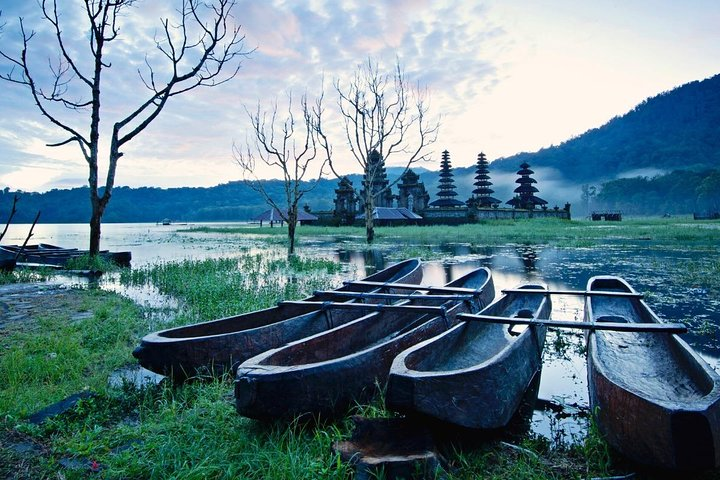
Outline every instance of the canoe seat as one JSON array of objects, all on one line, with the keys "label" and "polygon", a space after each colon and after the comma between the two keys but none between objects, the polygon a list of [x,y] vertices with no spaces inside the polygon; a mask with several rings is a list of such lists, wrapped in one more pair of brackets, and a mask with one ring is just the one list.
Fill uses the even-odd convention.
[{"label": "canoe seat", "polygon": [[610,315],[603,315],[605,316],[600,316],[596,318],[596,322],[599,323],[629,323],[627,319],[626,318],[622,316]]},{"label": "canoe seat", "polygon": [[[511,325],[509,329],[508,328],[508,333],[512,336],[518,336],[528,328],[528,325]],[[520,309],[514,316],[514,318],[525,318],[530,319],[534,317],[534,312],[528,309]]]}]

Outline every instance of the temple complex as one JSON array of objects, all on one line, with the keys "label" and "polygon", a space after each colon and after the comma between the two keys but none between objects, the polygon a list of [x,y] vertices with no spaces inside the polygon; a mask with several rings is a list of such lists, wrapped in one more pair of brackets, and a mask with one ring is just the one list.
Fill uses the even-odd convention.
[{"label": "temple complex", "polygon": [[566,203],[564,208],[555,207],[551,210],[547,206],[547,201],[537,196],[538,190],[530,165],[524,162],[520,166],[514,198],[506,202],[511,208],[500,208],[502,202],[494,197],[489,171],[489,164],[484,153],[478,153],[472,195],[466,202],[458,200],[450,154],[447,150],[443,151],[442,156],[437,199],[430,203],[430,196],[418,174],[409,169],[404,172],[397,183],[398,194],[394,196],[389,185],[384,160],[377,150],[373,150],[369,155],[366,173],[362,178],[362,190],[357,194],[351,180],[343,176],[335,190],[334,210],[326,212],[314,212],[319,218],[319,223],[331,225],[344,225],[359,224],[364,216],[362,202],[366,187],[375,193],[373,216],[382,224],[450,224],[473,223],[481,220],[544,217],[570,219],[570,204]]}]

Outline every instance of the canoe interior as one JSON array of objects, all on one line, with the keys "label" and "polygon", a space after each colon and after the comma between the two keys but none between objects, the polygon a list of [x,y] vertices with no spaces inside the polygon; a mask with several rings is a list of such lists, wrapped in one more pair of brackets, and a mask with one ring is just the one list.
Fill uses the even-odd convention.
[{"label": "canoe interior", "polygon": [[[325,317],[324,323],[328,328],[341,324],[358,317],[358,313],[348,312],[319,312],[317,306],[289,305],[280,304],[278,306],[226,318],[179,327],[162,331],[156,333],[157,337],[179,339],[228,334],[240,330],[248,330],[274,324],[296,316],[309,315],[315,317]],[[402,280],[411,282],[421,280],[420,262],[416,259],[404,261],[367,277],[367,281],[383,282],[398,281]],[[376,290],[385,291],[389,289],[364,286],[343,286],[337,290],[365,291]],[[306,301],[318,301],[331,300],[330,295],[306,297]]]},{"label": "canoe interior", "polygon": [[[463,322],[447,334],[410,353],[404,362],[407,368],[420,372],[460,370],[477,366],[491,359],[514,343],[521,334],[529,331],[527,326],[510,326],[503,324],[470,321]],[[483,311],[483,314],[501,316],[529,318],[535,316],[542,318],[541,307],[546,297],[535,294],[514,294],[503,296]]]},{"label": "canoe interior", "polygon": [[[432,319],[438,315],[427,314],[388,312],[379,313],[375,312],[361,317],[337,329],[290,344],[263,358],[258,364],[265,366],[286,366],[308,364],[329,361],[349,354],[367,350],[398,337]],[[462,286],[468,288],[481,288],[489,280],[489,271],[482,269],[447,285],[450,286]],[[456,304],[439,300],[432,301],[432,295],[425,295],[423,300],[414,300],[413,305],[440,305],[444,303]]]},{"label": "canoe interior", "polygon": [[[593,340],[595,344],[594,350],[596,365],[608,379],[625,389],[635,392],[643,397],[669,403],[691,403],[701,399],[713,391],[714,381],[675,335],[663,333],[648,333],[595,331]],[[659,322],[659,320],[642,300],[618,297],[591,297],[589,301],[593,319],[597,321],[628,322]],[[602,278],[592,283],[591,290],[597,290],[632,292],[631,287],[618,279]]]}]

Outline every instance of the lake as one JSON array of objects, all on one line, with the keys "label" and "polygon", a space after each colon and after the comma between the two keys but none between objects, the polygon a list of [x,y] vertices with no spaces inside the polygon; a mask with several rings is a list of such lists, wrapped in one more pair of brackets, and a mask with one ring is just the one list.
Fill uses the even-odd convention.
[{"label": "lake", "polygon": [[[680,248],[654,246],[642,240],[631,246],[608,239],[601,247],[583,248],[561,248],[539,245],[476,246],[456,243],[422,246],[432,252],[432,260],[425,262],[423,285],[441,285],[478,267],[488,267],[492,270],[497,294],[503,289],[515,287],[523,283],[543,283],[554,289],[584,289],[590,276],[607,274],[622,276],[639,292],[646,294],[648,304],[665,320],[687,323],[696,333],[683,336],[716,370],[720,370],[720,343],[715,333],[720,325],[720,300],[704,289],[678,278],[677,269],[679,265],[700,261],[706,254]],[[529,419],[531,432],[547,437],[554,444],[581,442],[587,423],[588,400],[583,337],[579,331],[551,330],[548,334],[536,408]],[[165,261],[239,255],[255,249],[259,252],[265,248],[255,235],[231,235],[216,233],[184,232],[191,225],[122,224],[104,224],[101,247],[115,251],[131,250],[135,267]],[[300,254],[335,259],[362,277],[399,260],[393,245],[380,244],[369,250],[362,243],[362,239],[342,237],[303,238],[298,250]],[[49,243],[68,247],[87,248],[89,228],[86,224],[36,225],[31,243]],[[553,295],[553,319],[577,320],[583,317],[583,297]],[[120,291],[141,303],[152,303],[156,294],[151,291],[122,289],[109,278],[101,282],[104,288]],[[22,244],[30,225],[11,225],[2,243]],[[69,283],[88,281],[77,276],[60,280]],[[197,224],[191,226],[219,224]]]}]

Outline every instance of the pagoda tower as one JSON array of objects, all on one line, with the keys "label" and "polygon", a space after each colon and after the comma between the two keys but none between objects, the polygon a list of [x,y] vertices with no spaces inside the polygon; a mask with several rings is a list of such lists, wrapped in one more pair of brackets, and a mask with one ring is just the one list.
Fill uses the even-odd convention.
[{"label": "pagoda tower", "polygon": [[516,181],[519,185],[514,191],[517,195],[506,203],[513,206],[514,208],[527,209],[532,210],[538,205],[546,205],[548,202],[534,195],[538,190],[533,184],[538,182],[530,176],[536,173],[530,169],[530,165],[523,161],[517,173],[520,177]]},{"label": "pagoda tower", "polygon": [[363,176],[363,185],[364,189],[360,192],[360,198],[365,199],[365,189],[370,183],[370,190],[374,198],[374,207],[393,207],[393,195],[391,191],[388,187],[389,183],[387,176],[383,158],[377,150],[372,150],[369,154],[365,172]]},{"label": "pagoda tower", "polygon": [[477,157],[476,172],[474,186],[476,187],[472,192],[472,197],[467,201],[468,205],[473,205],[478,208],[487,208],[499,205],[502,201],[490,196],[495,191],[490,188],[491,185],[488,166],[489,165],[486,159],[485,154],[481,152]]},{"label": "pagoda tower", "polygon": [[357,210],[357,205],[354,188],[352,183],[346,175],[338,182],[338,187],[335,191],[335,196],[333,216],[342,224],[352,224],[358,211]]},{"label": "pagoda tower", "polygon": [[426,190],[423,182],[419,182],[419,175],[409,169],[401,176],[401,181],[398,185],[399,192],[398,197],[398,207],[403,207],[415,212],[421,212],[426,209],[429,201],[429,195]]},{"label": "pagoda tower", "polygon": [[455,199],[458,194],[455,190],[452,167],[451,165],[449,152],[446,149],[442,154],[441,169],[439,185],[438,199],[430,203],[429,205],[435,207],[449,208],[463,206],[463,202]]}]

